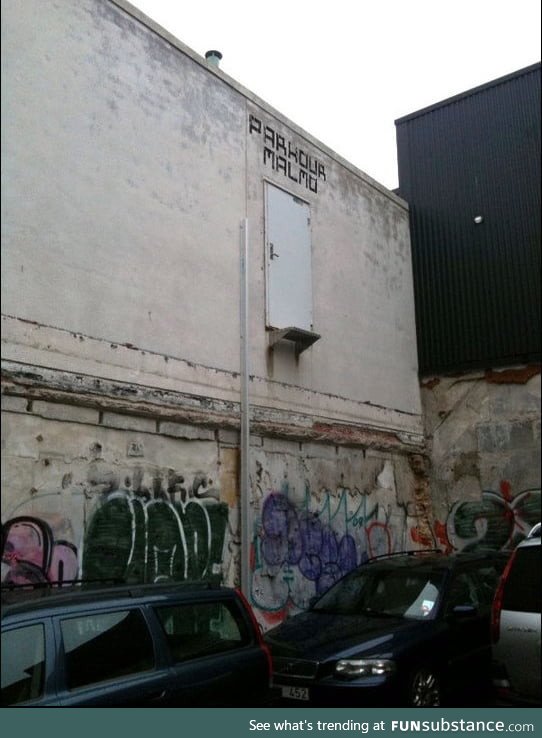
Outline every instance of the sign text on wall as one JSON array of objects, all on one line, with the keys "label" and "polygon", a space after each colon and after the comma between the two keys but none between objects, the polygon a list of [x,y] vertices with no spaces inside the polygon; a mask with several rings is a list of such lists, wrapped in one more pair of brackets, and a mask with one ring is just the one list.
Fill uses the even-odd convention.
[{"label": "sign text on wall", "polygon": [[277,172],[281,173],[289,179],[304,186],[312,192],[317,193],[319,181],[326,181],[325,167],[322,162],[299,147],[294,145],[291,140],[280,134],[270,126],[264,124],[256,116],[249,114],[249,133],[260,135],[263,140],[263,163]]}]

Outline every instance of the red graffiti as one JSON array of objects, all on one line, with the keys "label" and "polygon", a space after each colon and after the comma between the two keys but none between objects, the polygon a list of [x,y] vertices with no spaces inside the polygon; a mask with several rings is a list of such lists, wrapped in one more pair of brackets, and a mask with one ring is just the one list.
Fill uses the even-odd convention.
[{"label": "red graffiti", "polygon": [[434,529],[436,538],[440,545],[444,548],[446,553],[451,552],[452,548],[449,541],[447,536],[446,525],[440,521],[436,521],[434,525]]},{"label": "red graffiti", "polygon": [[392,550],[392,544],[390,532],[386,524],[378,522],[373,522],[366,528],[368,548],[369,557],[371,558],[380,555],[389,554]]},{"label": "red graffiti", "polygon": [[422,533],[418,527],[413,527],[411,530],[411,535],[412,541],[421,545],[429,547],[434,543],[430,537]]},{"label": "red graffiti", "polygon": [[503,498],[505,500],[508,502],[512,502],[512,487],[509,481],[503,479],[500,483],[500,491]]}]

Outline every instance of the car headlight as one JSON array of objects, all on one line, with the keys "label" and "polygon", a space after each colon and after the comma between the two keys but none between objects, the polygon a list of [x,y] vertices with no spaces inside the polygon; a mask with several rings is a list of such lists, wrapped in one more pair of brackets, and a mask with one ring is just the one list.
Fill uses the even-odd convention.
[{"label": "car headlight", "polygon": [[365,677],[390,675],[395,672],[396,668],[395,662],[387,659],[372,659],[354,660],[347,659],[338,661],[335,667],[335,672],[336,676],[347,679],[353,679]]}]

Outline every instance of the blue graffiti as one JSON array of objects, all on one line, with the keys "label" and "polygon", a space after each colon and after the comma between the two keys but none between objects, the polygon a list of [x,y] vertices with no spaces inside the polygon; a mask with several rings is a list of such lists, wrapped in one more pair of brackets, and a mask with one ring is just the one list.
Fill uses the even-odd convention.
[{"label": "blue graffiti", "polygon": [[317,593],[323,591],[335,581],[358,564],[358,559],[355,539],[347,533],[339,537],[331,527],[323,522],[319,514],[306,510],[298,511],[290,501],[281,493],[271,493],[264,502],[261,519],[261,536],[259,552],[264,563],[272,567],[297,567],[304,578],[315,583]]}]

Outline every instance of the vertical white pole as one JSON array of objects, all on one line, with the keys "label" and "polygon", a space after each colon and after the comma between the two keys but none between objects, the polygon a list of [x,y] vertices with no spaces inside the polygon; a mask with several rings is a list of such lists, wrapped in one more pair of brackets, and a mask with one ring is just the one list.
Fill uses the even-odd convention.
[{"label": "vertical white pole", "polygon": [[241,222],[240,231],[240,362],[240,387],[241,391],[240,404],[240,513],[241,535],[241,588],[246,597],[250,598],[250,514],[249,453],[250,423],[249,388],[249,337],[248,254],[249,235],[248,230],[248,219],[246,218]]}]

